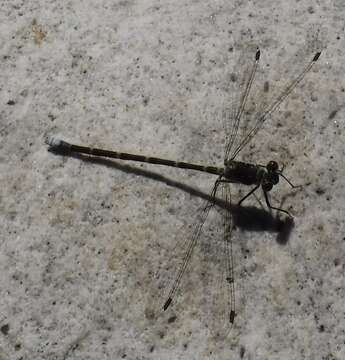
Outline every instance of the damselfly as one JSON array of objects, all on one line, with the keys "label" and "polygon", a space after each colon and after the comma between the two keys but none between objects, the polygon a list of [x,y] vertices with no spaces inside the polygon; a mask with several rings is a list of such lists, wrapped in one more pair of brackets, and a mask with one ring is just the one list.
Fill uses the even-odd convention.
[{"label": "damselfly", "polygon": [[[107,150],[85,146],[75,145],[53,137],[47,139],[47,143],[53,151],[64,154],[77,153],[94,156],[149,163],[199,171],[211,174],[217,177],[210,194],[210,198],[200,210],[199,219],[189,237],[181,263],[161,305],[162,311],[166,311],[174,302],[183,278],[201,233],[203,225],[210,211],[216,204],[216,199],[220,194],[223,200],[230,205],[230,183],[238,183],[251,186],[251,190],[238,202],[239,206],[251,195],[261,188],[268,208],[273,209],[291,216],[287,210],[272,205],[269,199],[268,194],[281,178],[294,188],[292,183],[283,173],[283,167],[280,168],[276,161],[268,161],[267,165],[253,164],[236,160],[238,155],[243,149],[255,136],[269,117],[277,110],[279,106],[289,95],[303,79],[320,57],[321,49],[317,49],[310,57],[297,75],[280,93],[271,104],[255,115],[255,122],[240,139],[238,135],[241,119],[246,116],[246,109],[260,58],[260,51],[257,47],[253,55],[252,62],[242,89],[237,109],[231,119],[227,119],[232,123],[226,125],[226,138],[224,162],[222,167],[189,163]],[[226,326],[230,329],[236,316],[235,303],[235,285],[231,233],[231,214],[228,210],[224,215],[223,254],[225,258],[226,275],[224,279],[226,289],[223,313]],[[211,297],[217,294],[210,294]]]}]

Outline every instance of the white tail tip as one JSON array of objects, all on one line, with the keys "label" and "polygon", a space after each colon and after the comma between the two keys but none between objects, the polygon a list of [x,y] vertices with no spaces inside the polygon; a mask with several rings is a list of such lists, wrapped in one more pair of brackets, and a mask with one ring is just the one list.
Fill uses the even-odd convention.
[{"label": "white tail tip", "polygon": [[61,145],[62,141],[63,140],[61,140],[50,136],[45,139],[45,143],[49,145],[49,146],[54,148],[55,147],[59,147]]}]

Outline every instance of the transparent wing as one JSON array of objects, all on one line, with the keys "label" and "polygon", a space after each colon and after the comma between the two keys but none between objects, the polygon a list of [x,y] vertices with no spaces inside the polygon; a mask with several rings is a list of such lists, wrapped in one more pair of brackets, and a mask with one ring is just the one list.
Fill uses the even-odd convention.
[{"label": "transparent wing", "polygon": [[[234,267],[232,249],[232,217],[229,209],[222,208],[219,212],[223,215],[220,219],[219,229],[221,229],[217,237],[209,237],[208,244],[213,248],[203,254],[205,258],[205,273],[203,281],[204,295],[203,311],[206,315],[206,320],[211,332],[216,339],[224,339],[228,334],[231,329],[235,319],[235,298]],[[230,187],[228,183],[221,183],[219,187],[219,193],[223,201],[227,203],[230,208],[231,200]],[[216,258],[212,260],[212,253],[216,254]]]},{"label": "transparent wing", "polygon": [[155,320],[167,318],[165,319],[179,318],[185,322],[187,318],[192,321],[194,316],[208,327],[212,335],[218,338],[227,335],[234,321],[235,313],[235,296],[231,238],[231,215],[227,208],[230,208],[230,191],[228,184],[220,183],[214,186],[211,195],[223,198],[229,205],[219,210],[212,200],[207,202],[199,209],[197,218],[190,233],[186,228],[182,233],[183,239],[170,251],[165,264],[157,271],[156,282],[158,289],[153,299],[149,300],[150,310],[154,315]]},{"label": "transparent wing", "polygon": [[[278,95],[272,101],[268,106],[261,106],[262,110],[256,114],[255,124],[241,140],[236,146],[232,146],[230,157],[233,160],[238,154],[251,140],[257,133],[263,125],[266,120],[271,117],[281,104],[285,100],[304,78],[311,69],[320,56],[321,52],[325,45],[325,41],[323,29],[314,26],[309,29],[307,35],[306,44],[293,56],[285,66],[286,69],[294,69],[299,66],[299,68],[296,72],[292,71],[295,74],[293,79],[285,85]],[[282,71],[277,72],[277,77],[281,78]]]},{"label": "transparent wing", "polygon": [[[201,233],[202,228],[211,209],[215,205],[209,200],[201,209],[200,213],[195,226],[190,240],[187,245],[184,257],[181,265],[178,270],[176,277],[172,284],[170,288],[163,306],[164,312],[170,306],[180,286],[183,277],[186,271],[191,259],[193,252],[198,240]],[[217,190],[217,184],[215,184],[212,190],[211,197],[215,197]]]},{"label": "transparent wing", "polygon": [[225,92],[232,97],[232,101],[229,102],[227,98],[224,101],[222,113],[223,124],[226,135],[226,141],[224,158],[228,160],[230,155],[238,137],[240,127],[240,123],[243,116],[248,109],[247,104],[257,70],[260,56],[260,51],[256,44],[247,44],[240,52],[239,58],[234,68],[234,72],[228,77],[226,86],[227,91]]}]

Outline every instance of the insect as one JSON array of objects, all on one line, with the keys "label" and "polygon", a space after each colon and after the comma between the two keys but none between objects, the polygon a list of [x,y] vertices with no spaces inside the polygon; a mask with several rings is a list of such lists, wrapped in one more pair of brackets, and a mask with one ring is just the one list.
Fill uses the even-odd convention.
[{"label": "insect", "polygon": [[[245,115],[245,111],[257,70],[261,54],[259,48],[256,48],[248,74],[240,98],[238,106],[231,120],[231,125],[228,129],[225,150],[224,163],[222,167],[196,164],[160,158],[107,150],[85,146],[75,145],[53,137],[49,137],[46,141],[52,151],[65,154],[74,153],[85,154],[98,157],[103,157],[161,165],[193,170],[207,173],[217,176],[210,194],[210,198],[200,210],[199,219],[188,239],[183,258],[165,298],[161,306],[162,311],[167,311],[173,304],[201,233],[203,225],[210,211],[216,204],[216,199],[220,192],[224,202],[231,205],[230,188],[230,183],[240,183],[251,187],[247,194],[239,201],[239,205],[261,188],[268,208],[291,216],[287,210],[274,206],[270,202],[268,194],[281,178],[293,188],[296,186],[283,174],[283,167],[280,168],[277,162],[272,160],[263,165],[242,162],[237,160],[237,156],[243,149],[255,136],[269,117],[277,110],[280,105],[304,78],[319,58],[322,50],[315,51],[296,77],[289,83],[270,105],[255,117],[255,123],[241,139],[237,138],[241,120]],[[224,318],[229,329],[234,322],[236,314],[235,305],[235,285],[231,235],[231,215],[229,211],[225,213],[223,238],[226,273],[224,280],[226,289],[226,306]]]}]

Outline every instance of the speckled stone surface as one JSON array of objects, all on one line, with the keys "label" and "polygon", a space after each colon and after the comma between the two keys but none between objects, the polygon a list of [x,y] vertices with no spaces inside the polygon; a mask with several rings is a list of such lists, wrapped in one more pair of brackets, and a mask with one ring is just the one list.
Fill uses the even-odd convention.
[{"label": "speckled stone surface", "polygon": [[[345,358],[345,229],[344,96],[345,82],[344,1],[178,1],[68,1],[3,1],[0,8],[0,359],[131,359],[287,359],[309,359],[340,360]],[[270,159],[286,164],[284,172],[294,183],[304,185],[302,190],[293,190],[283,181],[272,196],[272,203],[280,203],[294,214],[295,224],[286,242],[279,241],[278,233],[252,228],[250,222],[233,230],[237,316],[229,335],[222,339],[212,336],[210,329],[215,319],[206,305],[222,290],[221,278],[215,276],[208,289],[201,288],[198,281],[205,270],[199,261],[204,253],[217,255],[211,242],[198,249],[185,280],[184,292],[180,299],[159,319],[152,313],[157,276],[171,270],[179,259],[182,241],[187,239],[203,194],[208,194],[215,179],[210,175],[137,163],[85,161],[77,157],[59,156],[47,151],[46,136],[53,135],[74,143],[121,151],[222,166],[224,141],[222,108],[235,105],[238,93],[227,94],[226,79],[239,76],[246,70],[237,59],[246,43],[259,44],[262,53],[257,81],[262,86],[267,79],[268,99],[301,69],[300,58],[292,57],[303,45],[312,23],[324,30],[326,46],[319,60],[302,83],[264,126],[252,143],[240,154],[239,159],[265,164]],[[206,229],[210,241],[221,241],[221,223],[215,210]],[[234,185],[232,191],[234,202],[246,193],[246,188]],[[208,256],[208,265],[212,274],[220,267],[216,256]],[[248,203],[260,207],[253,198]]]}]

